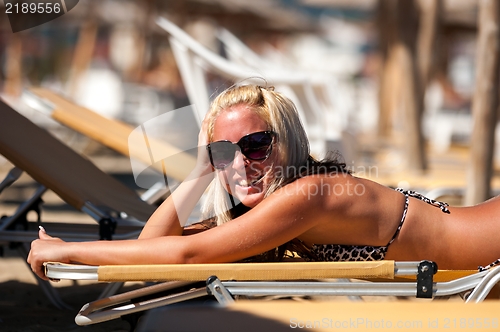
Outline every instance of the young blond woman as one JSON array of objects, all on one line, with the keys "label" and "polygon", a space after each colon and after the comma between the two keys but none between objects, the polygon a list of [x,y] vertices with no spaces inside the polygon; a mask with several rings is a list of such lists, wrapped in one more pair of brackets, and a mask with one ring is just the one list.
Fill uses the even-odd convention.
[{"label": "young blond woman", "polygon": [[[39,239],[33,241],[28,259],[34,272],[45,280],[41,265],[46,261],[73,262],[92,265],[235,262],[249,258],[278,259],[286,247],[308,260],[326,261],[391,259],[400,261],[433,260],[441,269],[472,269],[490,264],[500,257],[500,240],[497,232],[500,228],[500,202],[498,197],[472,207],[450,207],[443,203],[430,200],[416,193],[392,189],[366,179],[358,178],[347,170],[344,164],[332,159],[317,161],[310,156],[307,138],[294,104],[286,97],[273,89],[255,85],[231,86],[213,101],[200,132],[197,164],[190,176],[151,216],[137,240],[83,242],[67,242],[51,237],[41,230]],[[214,216],[201,223],[185,228],[187,217],[209,185],[208,198],[204,209],[206,216]]]}]

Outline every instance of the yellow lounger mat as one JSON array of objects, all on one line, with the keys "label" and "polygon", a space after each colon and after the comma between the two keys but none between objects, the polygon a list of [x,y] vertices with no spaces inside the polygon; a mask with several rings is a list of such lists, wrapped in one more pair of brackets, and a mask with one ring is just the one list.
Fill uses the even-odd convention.
[{"label": "yellow lounger mat", "polygon": [[[114,265],[96,267],[54,263],[46,263],[46,274],[49,278],[60,279],[66,279],[63,274],[68,271],[68,279],[72,279],[70,275],[72,270],[76,272],[85,270],[91,278],[86,278],[107,282],[130,281],[168,281],[172,280],[185,281],[194,281],[205,280],[215,274],[220,280],[289,280],[312,279],[345,278],[374,278],[393,279],[395,271],[394,261],[388,261],[374,262],[321,262],[245,263],[203,264],[177,264],[155,265]],[[82,274],[77,275],[80,279]]]},{"label": "yellow lounger mat", "polygon": [[[99,266],[98,271],[100,281],[119,281],[136,280],[127,278],[132,275],[140,281],[157,280],[184,280],[188,281],[203,280],[212,275],[216,275],[222,280],[284,280],[307,279],[348,278],[370,279],[374,278],[387,279],[394,279],[394,261],[385,261],[381,262],[306,262],[284,263],[252,263],[249,267],[248,263],[214,264],[166,265],[105,266]],[[444,282],[454,280],[477,273],[477,270],[439,270],[433,277],[433,282]],[[395,279],[404,279],[416,280],[416,276],[399,276]],[[161,279],[153,279],[157,277]]]},{"label": "yellow lounger mat", "polygon": [[295,330],[308,331],[455,331],[475,330],[494,331],[500,329],[499,301],[489,301],[477,304],[468,304],[447,301],[433,302],[426,301],[410,302],[313,302],[281,301],[255,301],[239,300],[224,308],[210,307],[187,307],[167,308],[146,317],[142,327],[148,331],[163,331],[243,331],[271,331],[275,332]]},{"label": "yellow lounger mat", "polygon": [[[126,156],[129,156],[129,136],[134,132],[134,128],[122,122],[104,117],[86,108],[79,106],[72,102],[49,90],[42,88],[32,88],[28,91],[47,101],[54,107],[50,114],[53,119],[75,130],[92,139],[117,151]],[[135,158],[148,165],[153,165],[159,172],[164,173],[165,168],[169,175],[180,181],[184,180],[195,165],[195,158],[192,156],[165,142],[152,139],[145,140],[143,135],[138,135],[137,140],[133,140],[137,146],[133,149]],[[171,161],[167,158],[161,163],[156,160],[151,160],[152,156],[149,152],[155,150],[155,155],[166,156],[171,156],[175,155],[175,162]]]}]

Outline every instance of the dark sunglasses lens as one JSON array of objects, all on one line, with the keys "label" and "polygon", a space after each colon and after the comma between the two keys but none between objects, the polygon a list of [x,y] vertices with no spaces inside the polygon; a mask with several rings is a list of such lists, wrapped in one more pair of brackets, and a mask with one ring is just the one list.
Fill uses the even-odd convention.
[{"label": "dark sunglasses lens", "polygon": [[209,145],[210,149],[209,148],[210,154],[210,159],[213,166],[217,169],[223,169],[229,165],[233,160],[235,156],[238,146],[233,144],[230,142],[214,142]]},{"label": "dark sunglasses lens", "polygon": [[272,134],[269,132],[259,132],[244,137],[240,140],[239,145],[241,148],[243,154],[248,158],[254,160],[261,160],[267,158],[269,153],[269,149],[272,143]]},{"label": "dark sunglasses lens", "polygon": [[251,160],[264,160],[269,156],[271,149],[270,150],[273,140],[273,134],[270,132],[258,132],[245,136],[236,144],[226,141],[220,141],[209,144],[209,152],[210,160],[214,168],[219,169],[224,169],[234,161],[236,151],[241,150],[241,153],[247,158]]}]

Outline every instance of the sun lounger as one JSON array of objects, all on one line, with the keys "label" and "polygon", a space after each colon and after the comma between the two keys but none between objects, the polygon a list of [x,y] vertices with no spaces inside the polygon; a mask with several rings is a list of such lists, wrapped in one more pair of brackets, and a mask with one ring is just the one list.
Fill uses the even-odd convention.
[{"label": "sun lounger", "polygon": [[[378,261],[380,262],[321,262],[247,263],[132,266],[87,266],[52,263],[46,263],[46,276],[56,279],[82,279],[104,281],[169,281],[163,283],[89,303],[83,306],[76,318],[76,322],[81,325],[87,325],[162,306],[211,295],[222,305],[232,305],[234,297],[285,296],[399,296],[424,298],[445,297],[473,290],[467,299],[468,302],[481,302],[500,278],[500,268],[493,268],[487,271],[437,271],[436,265],[430,261],[410,262]],[[352,282],[344,279],[359,279],[368,282]],[[179,287],[185,287],[182,291],[176,293],[171,291]],[[186,290],[189,281],[194,283]],[[205,282],[200,285],[194,282]]]},{"label": "sun lounger", "polygon": [[[48,189],[52,190],[63,200],[78,210],[87,213],[99,223],[101,232],[91,238],[110,239],[114,236],[121,238],[136,235],[155,208],[142,200],[134,191],[100,170],[88,160],[65,145],[46,131],[37,126],[0,100],[0,153],[19,169],[25,172],[41,185],[28,205],[24,207],[22,212],[18,211],[15,215],[31,210],[37,210],[42,194]],[[16,241],[25,242],[37,237],[36,232],[22,231],[12,231],[12,224],[16,221],[14,217],[2,219],[0,226],[0,241]],[[114,234],[113,229],[117,226],[116,230],[120,232],[121,226],[128,226],[135,230],[131,233]],[[78,238],[86,240],[86,235],[79,232],[64,234],[70,239]],[[12,171],[8,177],[14,178]]]},{"label": "sun lounger", "polygon": [[[196,160],[194,154],[197,148],[197,141],[200,116],[194,107],[189,106],[174,110],[165,110],[165,113],[147,121],[136,128],[117,120],[104,117],[93,111],[78,105],[59,94],[44,88],[38,87],[27,89],[23,92],[23,100],[33,108],[49,116],[60,123],[130,158],[132,172],[136,185],[147,190],[141,195],[141,199],[151,204],[159,204],[181,182],[185,179],[194,167]],[[200,221],[200,203],[190,216],[188,223]],[[157,134],[158,129],[164,136],[160,138]],[[186,123],[192,120],[196,123]]]},{"label": "sun lounger", "polygon": [[[87,159],[83,157],[41,128],[37,126],[0,100],[0,153],[16,167],[7,176],[2,182],[2,190],[16,180],[23,171],[40,184],[31,197],[21,204],[12,215],[3,217],[0,221],[0,243],[25,244],[18,247],[26,256],[27,250],[26,245],[38,237],[38,226],[43,225],[49,234],[70,241],[78,241],[108,239],[121,239],[134,238],[138,236],[145,222],[156,208],[141,200],[137,193],[112,177],[103,172]],[[66,223],[41,221],[42,197],[47,190],[51,190],[72,207],[87,214],[96,220],[95,224],[72,223],[69,219]],[[44,283],[40,281],[43,289],[57,306],[63,306],[59,300],[50,295],[53,291],[51,287],[43,287]],[[34,210],[38,216],[37,222],[29,222],[26,215]]]},{"label": "sun lounger", "polygon": [[[56,121],[128,157],[135,159],[144,164],[150,166],[161,174],[166,172],[168,176],[178,181],[184,180],[195,165],[195,157],[164,141],[161,141],[136,130],[130,125],[113,119],[107,118],[84,107],[80,106],[58,94],[47,89],[38,87],[25,90],[22,98],[32,107],[48,115]],[[175,156],[175,158],[164,158],[169,156]]]}]

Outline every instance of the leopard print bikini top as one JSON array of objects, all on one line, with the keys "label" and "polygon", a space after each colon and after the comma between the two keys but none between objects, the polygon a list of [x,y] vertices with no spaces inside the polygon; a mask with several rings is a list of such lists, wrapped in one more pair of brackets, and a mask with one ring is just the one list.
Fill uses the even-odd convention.
[{"label": "leopard print bikini top", "polygon": [[394,189],[405,195],[405,201],[403,213],[399,224],[393,236],[386,246],[365,246],[347,245],[325,244],[313,244],[306,256],[305,253],[298,253],[303,259],[310,261],[375,261],[384,259],[389,246],[397,237],[405,220],[407,214],[409,202],[409,197],[413,197],[440,208],[445,213],[450,213],[447,207],[449,204],[442,202],[433,200],[426,197],[415,191],[406,191],[400,188]]}]

